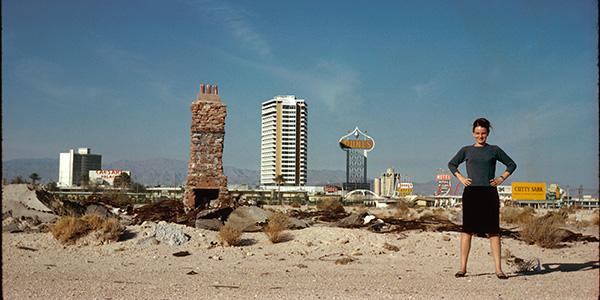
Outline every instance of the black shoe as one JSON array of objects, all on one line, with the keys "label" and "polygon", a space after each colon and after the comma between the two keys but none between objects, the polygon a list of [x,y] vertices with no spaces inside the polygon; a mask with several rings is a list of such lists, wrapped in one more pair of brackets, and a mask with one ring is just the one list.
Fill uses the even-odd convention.
[{"label": "black shoe", "polygon": [[454,274],[456,275],[453,275],[457,278],[465,277],[466,273],[467,272],[460,271]]},{"label": "black shoe", "polygon": [[503,280],[509,279],[508,278],[508,276],[503,273],[496,273],[497,278]]}]

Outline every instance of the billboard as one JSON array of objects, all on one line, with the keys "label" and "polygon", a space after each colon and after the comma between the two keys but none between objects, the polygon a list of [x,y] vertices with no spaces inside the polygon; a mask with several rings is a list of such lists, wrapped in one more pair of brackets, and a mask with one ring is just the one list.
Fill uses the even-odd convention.
[{"label": "billboard", "polygon": [[452,176],[449,174],[444,173],[440,173],[436,175],[437,186],[437,190],[435,193],[436,196],[444,196],[449,194],[451,190],[452,184],[451,180]]},{"label": "billboard", "polygon": [[412,195],[413,193],[413,183],[407,182],[401,182],[399,188],[398,187],[398,192],[399,196],[403,197],[405,196]]},{"label": "billboard", "polygon": [[373,141],[371,140],[358,140],[344,139],[339,142],[340,143],[340,147],[344,149],[360,149],[371,150],[373,147]]},{"label": "billboard", "polygon": [[512,200],[546,200],[546,184],[542,182],[513,182],[511,186],[512,188]]},{"label": "billboard", "polygon": [[114,178],[122,173],[126,173],[127,175],[131,176],[130,171],[120,170],[93,170],[89,171],[89,178],[90,182],[93,182],[98,184],[102,184],[107,183],[111,185],[113,185],[114,181]]},{"label": "billboard", "polygon": [[354,130],[340,138],[338,142],[341,149],[346,151],[349,150],[365,150],[365,154],[373,149],[375,144],[374,139],[369,136],[365,133],[360,131],[357,126]]}]

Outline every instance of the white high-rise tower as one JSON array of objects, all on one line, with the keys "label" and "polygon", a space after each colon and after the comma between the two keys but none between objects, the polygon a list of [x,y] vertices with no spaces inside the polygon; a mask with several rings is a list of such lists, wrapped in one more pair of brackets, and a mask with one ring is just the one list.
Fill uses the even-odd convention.
[{"label": "white high-rise tower", "polygon": [[60,153],[59,158],[59,178],[57,184],[59,186],[67,187],[74,186],[78,186],[84,184],[89,181],[89,170],[101,170],[101,155],[97,154],[92,154],[90,148],[79,148],[77,152],[72,149],[64,153]]},{"label": "white high-rise tower", "polygon": [[260,185],[277,185],[276,179],[279,175],[283,175],[283,185],[302,186],[306,184],[307,172],[307,106],[304,99],[298,99],[293,95],[275,96],[276,97],[262,103],[261,140],[261,172]]}]

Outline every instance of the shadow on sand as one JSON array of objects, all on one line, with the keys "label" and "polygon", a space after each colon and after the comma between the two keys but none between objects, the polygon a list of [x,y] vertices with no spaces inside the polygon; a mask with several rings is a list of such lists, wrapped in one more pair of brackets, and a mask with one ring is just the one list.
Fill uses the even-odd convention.
[{"label": "shadow on sand", "polygon": [[137,233],[129,231],[130,230],[125,229],[119,236],[118,240],[119,242],[129,240],[135,238],[137,235]]},{"label": "shadow on sand", "polygon": [[[555,272],[565,272],[584,271],[598,269],[600,268],[600,262],[596,261],[591,261],[584,263],[546,263],[541,265],[542,270],[512,274],[506,274],[509,278],[514,277],[541,275],[547,274]],[[467,273],[466,277],[494,276],[495,276],[495,273],[489,273],[469,274]]]},{"label": "shadow on sand", "polygon": [[528,272],[518,274],[513,276],[525,276],[542,275],[555,272],[567,272],[584,271],[598,269],[600,268],[600,261],[590,261],[585,263],[545,263],[541,265],[542,270],[538,271]]}]

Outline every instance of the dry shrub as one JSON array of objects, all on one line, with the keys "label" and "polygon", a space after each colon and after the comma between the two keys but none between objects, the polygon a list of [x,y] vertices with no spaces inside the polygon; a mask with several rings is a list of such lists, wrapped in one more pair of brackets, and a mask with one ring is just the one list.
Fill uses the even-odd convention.
[{"label": "dry shrub", "polygon": [[101,239],[104,241],[118,241],[120,235],[123,231],[124,228],[122,226],[116,218],[107,218],[103,223],[101,227],[97,229],[101,234]]},{"label": "dry shrub", "polygon": [[547,222],[557,225],[565,225],[568,219],[568,213],[565,211],[558,210],[560,211],[551,211],[547,212],[544,216],[540,217],[540,219],[547,219]]},{"label": "dry shrub", "polygon": [[272,214],[269,218],[268,223],[264,228],[264,232],[269,238],[272,243],[277,243],[285,240],[286,234],[285,236],[284,231],[288,228],[289,224],[289,220],[288,216],[280,212],[277,212]]},{"label": "dry shrub", "polygon": [[341,213],[345,212],[345,210],[341,202],[337,199],[325,199],[323,200],[317,204],[317,209],[327,212],[334,213]]},{"label": "dry shrub", "polygon": [[586,220],[581,220],[583,221],[577,221],[574,223],[575,227],[577,230],[581,230],[590,226],[591,224],[591,222]]},{"label": "dry shrub", "polygon": [[505,206],[501,208],[500,215],[501,221],[505,223],[516,224],[525,224],[531,222],[535,217],[535,213],[534,209],[530,207],[526,207],[522,208],[516,207]]},{"label": "dry shrub", "polygon": [[409,206],[406,202],[402,201],[398,201],[397,208],[395,213],[395,217],[399,219],[410,219],[411,215],[411,210]]},{"label": "dry shrub", "polygon": [[82,217],[75,217],[67,216],[60,219],[51,227],[51,231],[56,240],[64,244],[70,244],[94,231],[98,233],[96,237],[100,242],[111,241],[117,241],[123,230],[123,228],[116,218],[112,218],[106,219],[97,215],[86,215]]},{"label": "dry shrub", "polygon": [[67,216],[61,218],[51,227],[51,231],[55,239],[64,244],[71,243],[83,236],[87,235],[90,231],[89,224],[80,218]]},{"label": "dry shrub", "polygon": [[561,206],[559,210],[560,213],[567,215],[576,213],[577,209],[577,207],[573,205],[571,206]]},{"label": "dry shrub", "polygon": [[600,225],[600,210],[595,210],[594,212],[594,216],[592,218],[591,223],[595,225]]},{"label": "dry shrub", "polygon": [[546,248],[555,248],[559,247],[564,238],[564,231],[559,226],[564,223],[565,219],[560,213],[550,212],[539,218],[535,218],[521,225],[520,237],[526,242],[530,244],[536,244],[541,247]]},{"label": "dry shrub", "polygon": [[105,219],[104,218],[100,216],[95,214],[90,214],[92,215],[85,215],[80,218],[82,220],[88,224],[90,225],[90,229],[94,230],[97,229],[102,228]]},{"label": "dry shrub", "polygon": [[440,220],[448,220],[448,214],[445,209],[441,208],[434,208],[432,212],[435,219]]},{"label": "dry shrub", "polygon": [[219,230],[218,235],[219,239],[222,245],[227,246],[235,246],[239,243],[241,239],[242,231],[239,229],[235,227],[230,224],[226,224]]}]

